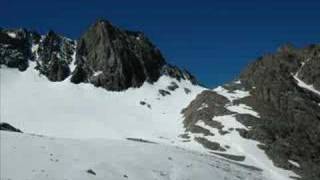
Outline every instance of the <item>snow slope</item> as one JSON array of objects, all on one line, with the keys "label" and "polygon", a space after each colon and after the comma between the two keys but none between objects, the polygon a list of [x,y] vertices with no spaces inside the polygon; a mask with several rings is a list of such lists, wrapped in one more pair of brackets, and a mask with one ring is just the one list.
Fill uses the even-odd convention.
[{"label": "snow slope", "polygon": [[[25,162],[21,156],[25,156],[26,162],[33,161],[32,166],[19,168],[19,174],[24,174],[31,179],[42,179],[48,174],[49,179],[61,179],[60,174],[75,179],[94,177],[85,172],[85,168],[94,168],[102,176],[93,176],[97,179],[101,178],[122,179],[120,170],[133,173],[129,176],[138,179],[140,174],[147,169],[150,173],[139,179],[199,179],[201,173],[201,180],[210,177],[217,177],[217,179],[234,179],[234,174],[228,176],[224,173],[225,168],[212,170],[218,164],[208,165],[211,160],[225,163],[225,167],[234,166],[230,161],[223,161],[209,155],[206,165],[199,164],[188,170],[188,166],[182,159],[193,161],[189,154],[208,153],[208,150],[194,140],[187,142],[178,136],[185,133],[181,111],[205,88],[193,85],[187,81],[179,81],[164,75],[154,84],[145,83],[141,88],[133,88],[120,92],[111,92],[101,88],[97,88],[90,84],[71,84],[68,78],[62,82],[50,82],[45,76],[41,76],[35,69],[32,62],[30,67],[24,72],[9,68],[1,67],[0,72],[1,81],[0,116],[1,121],[9,123],[27,133],[33,133],[48,136],[53,138],[40,138],[36,136],[2,133],[1,171],[9,175],[1,176],[1,180],[6,177],[15,177],[12,179],[20,179],[14,172],[14,166]],[[243,179],[261,179],[261,176],[275,180],[288,179],[289,176],[296,176],[296,174],[275,167],[272,162],[257,146],[258,142],[242,138],[238,132],[234,131],[226,135],[220,135],[215,128],[211,128],[200,121],[197,125],[212,132],[216,136],[212,137],[207,136],[208,139],[230,147],[226,153],[246,157],[243,164],[254,166],[265,170],[257,176],[253,173],[253,177],[249,175]],[[237,90],[232,93],[222,87],[217,87],[214,91],[228,98],[232,102],[225,107],[234,113],[249,114],[259,118],[259,114],[250,107],[243,104],[235,105],[232,101],[249,96],[249,92]],[[158,159],[151,159],[160,156],[165,159],[164,155],[169,153],[167,149],[187,153],[188,155],[181,155],[181,161],[177,161],[173,168],[167,164],[157,163]],[[248,128],[237,121],[234,115],[214,117],[214,119],[224,125],[226,130],[230,128]],[[67,161],[59,167],[52,166],[51,158],[44,158],[49,152],[38,147],[48,147],[52,142],[51,151],[59,154],[59,164],[61,159]],[[163,145],[142,145],[126,141],[125,138],[136,138],[156,142]],[[173,91],[168,90],[168,86],[173,82],[177,83],[179,88]],[[160,89],[166,90],[172,94],[164,96],[159,93]],[[78,162],[70,158],[74,156],[81,161],[80,165],[73,166]],[[130,152],[132,155],[121,158],[121,163],[115,160]],[[109,167],[112,173],[106,173],[103,167]],[[191,134],[192,138],[203,136],[200,134]],[[141,162],[155,163],[150,167]],[[197,111],[208,107],[205,103]],[[20,151],[11,150],[20,145]],[[105,162],[111,158],[114,165]],[[46,167],[45,173],[40,171],[42,166]],[[191,89],[191,93],[186,93],[185,88]],[[27,147],[28,153],[23,151],[23,146]],[[184,148],[189,150],[176,150],[177,147]],[[64,171],[65,167],[71,166],[70,170]],[[136,146],[140,146],[141,151],[135,150]],[[132,157],[145,159],[138,161]],[[196,150],[198,153],[191,153],[190,150]],[[11,165],[11,159],[17,160]],[[194,160],[199,163],[204,160]],[[106,154],[117,153],[112,156]],[[93,156],[91,161],[89,155]],[[169,147],[168,144],[175,145]],[[121,147],[124,152],[120,151]]]},{"label": "snow slope", "polygon": [[[69,78],[62,82],[51,82],[34,70],[32,62],[31,66],[24,72],[4,67],[0,68],[1,82],[1,113],[0,117],[1,121],[9,123],[25,132],[57,137],[81,139],[94,138],[123,139],[128,137],[139,138],[166,143],[178,143],[180,134],[184,133],[181,110],[188,105],[203,88],[199,86],[194,86],[188,81],[183,81],[179,82],[172,78],[163,75],[156,83],[152,84],[146,83],[140,88],[131,88],[125,91],[119,92],[111,92],[101,88],[97,88],[90,84],[77,84],[70,83]],[[167,90],[167,86],[172,82],[176,82],[179,88],[174,91]],[[159,94],[158,89],[163,89],[169,91],[171,95],[163,96]],[[190,89],[191,93],[186,93],[184,88]],[[147,105],[141,105],[140,101],[144,101]]]},{"label": "snow slope", "polygon": [[[196,152],[188,151],[172,146],[121,140],[104,140],[100,139],[92,140],[76,140],[44,137],[26,134],[6,132],[1,132],[1,165],[0,163],[1,180],[20,180],[24,179],[33,180],[71,179],[82,180],[88,180],[92,179],[103,180],[121,180],[125,179],[138,180],[144,179],[149,180],[157,179],[162,180],[235,180],[241,179],[260,180],[264,179],[261,175],[261,171],[247,167],[242,166],[211,156],[207,156]],[[91,169],[91,174],[87,172]]]}]

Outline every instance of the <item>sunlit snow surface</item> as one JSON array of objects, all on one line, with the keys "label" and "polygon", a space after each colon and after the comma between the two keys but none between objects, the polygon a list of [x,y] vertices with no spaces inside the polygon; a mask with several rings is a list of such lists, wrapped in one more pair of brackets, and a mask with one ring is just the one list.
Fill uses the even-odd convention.
[{"label": "sunlit snow surface", "polygon": [[[186,81],[179,82],[166,76],[162,76],[156,83],[152,84],[146,83],[140,88],[131,88],[125,91],[119,92],[111,92],[101,88],[97,88],[90,84],[72,84],[68,79],[63,82],[51,82],[34,70],[32,63],[26,72],[22,72],[2,66],[1,71],[1,121],[7,122],[20,129],[25,132],[40,134],[55,137],[73,138],[77,139],[82,138],[98,138],[123,139],[128,137],[141,138],[149,140],[160,141],[171,143],[177,142],[178,136],[184,132],[182,121],[181,109],[188,105],[203,88],[192,84]],[[163,96],[159,94],[158,89],[165,89],[174,80],[180,87],[174,91],[170,91],[171,95]],[[140,105],[140,101],[144,101],[152,106],[150,108]],[[192,92],[188,94],[184,92],[184,88],[189,88]]]},{"label": "sunlit snow surface", "polygon": [[[0,137],[1,159],[0,163],[1,180],[62,180],[66,179],[71,180],[123,180],[125,179],[136,180],[235,180],[243,179],[250,180],[267,180],[261,176],[261,172],[254,169],[244,167],[218,158],[171,146],[122,140],[108,140],[104,139],[80,140],[75,140],[34,136],[27,134],[22,134],[5,132],[1,132]],[[88,173],[88,169],[93,171],[95,175]]]}]

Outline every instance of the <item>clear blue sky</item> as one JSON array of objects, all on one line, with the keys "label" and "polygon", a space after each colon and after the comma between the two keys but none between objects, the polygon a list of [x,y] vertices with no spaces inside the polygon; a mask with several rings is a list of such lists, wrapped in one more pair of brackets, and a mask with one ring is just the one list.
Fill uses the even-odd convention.
[{"label": "clear blue sky", "polygon": [[250,62],[260,55],[275,51],[282,43],[291,42],[298,46],[304,46],[308,44],[320,42],[320,0],[280,0],[276,1],[242,0],[207,1],[201,0],[163,0],[159,1],[147,0],[68,0],[1,0],[0,15],[0,27],[24,27],[34,29],[44,33],[51,29],[69,37],[78,38],[95,19],[103,17],[109,20],[114,24],[123,28],[144,31],[161,50],[168,62],[189,69],[205,85],[212,87],[231,80]]}]

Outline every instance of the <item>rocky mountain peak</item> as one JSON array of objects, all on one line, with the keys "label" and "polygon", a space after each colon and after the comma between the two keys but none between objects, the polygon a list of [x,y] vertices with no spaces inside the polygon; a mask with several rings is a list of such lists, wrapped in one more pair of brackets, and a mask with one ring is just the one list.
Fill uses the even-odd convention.
[{"label": "rocky mountain peak", "polygon": [[13,68],[18,68],[23,71],[28,68],[29,61],[35,61],[37,70],[51,81],[62,81],[71,76],[70,80],[74,83],[90,83],[98,87],[102,87],[108,90],[120,91],[132,87],[139,87],[145,82],[153,83],[158,80],[161,75],[167,75],[178,80],[188,80],[194,84],[197,84],[195,77],[185,70],[180,69],[167,63],[159,50],[142,32],[125,30],[117,27],[106,20],[101,19],[93,23],[83,35],[79,38],[78,42],[62,36],[51,30],[45,35],[41,35],[37,32],[24,29],[1,29],[0,36],[0,63]]},{"label": "rocky mountain peak", "polygon": [[83,35],[80,39],[78,44],[77,51],[76,62],[77,66],[72,76],[71,81],[75,83],[86,82],[90,82],[96,86],[102,87],[109,90],[122,90],[131,87],[139,87],[146,81],[151,83],[157,81],[161,75],[162,69],[166,62],[158,48],[149,41],[143,34],[143,33],[125,30],[119,28],[114,26],[109,22],[104,20],[99,20],[90,27]]}]

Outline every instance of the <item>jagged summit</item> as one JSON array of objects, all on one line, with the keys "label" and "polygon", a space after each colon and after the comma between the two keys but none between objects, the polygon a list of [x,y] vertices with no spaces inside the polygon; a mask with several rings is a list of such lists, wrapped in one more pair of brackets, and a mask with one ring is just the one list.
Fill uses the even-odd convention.
[{"label": "jagged summit", "polygon": [[76,64],[77,66],[73,75],[71,81],[76,83],[83,82],[90,82],[97,86],[101,86],[107,89],[114,90],[119,90],[126,89],[129,87],[138,87],[142,85],[144,81],[153,82],[159,79],[162,66],[166,63],[159,50],[146,38],[142,34],[125,31],[113,26],[107,21],[99,20],[98,22],[94,23],[84,35],[80,38],[77,49]]},{"label": "jagged summit", "polygon": [[179,80],[183,79],[191,81],[193,84],[197,84],[197,80],[188,71],[180,69],[167,63],[158,48],[141,32],[135,31],[123,30],[115,26],[106,20],[100,19],[91,25],[88,29],[80,38],[78,42],[67,38],[60,35],[51,30],[45,35],[40,35],[36,32],[25,30],[27,29],[9,30],[2,29],[0,33],[0,48],[1,64],[5,64],[9,67],[18,68],[24,71],[28,66],[29,60],[37,62],[36,69],[51,81],[62,81],[71,76],[70,81],[74,83],[90,83],[98,87],[102,87],[108,90],[120,91],[132,87],[139,87],[145,82],[153,83],[158,80],[161,75],[168,75]]}]

